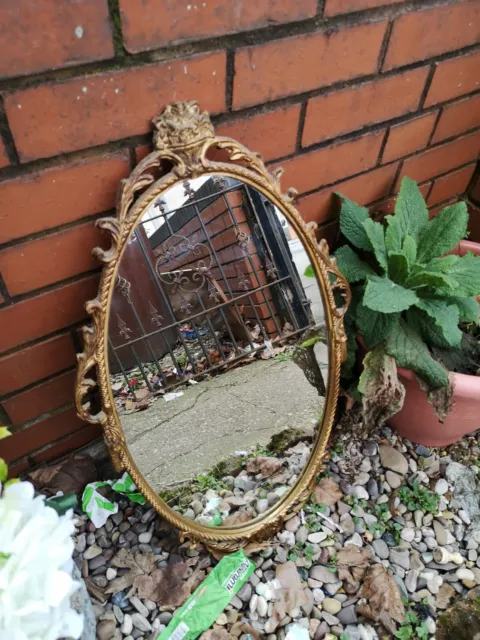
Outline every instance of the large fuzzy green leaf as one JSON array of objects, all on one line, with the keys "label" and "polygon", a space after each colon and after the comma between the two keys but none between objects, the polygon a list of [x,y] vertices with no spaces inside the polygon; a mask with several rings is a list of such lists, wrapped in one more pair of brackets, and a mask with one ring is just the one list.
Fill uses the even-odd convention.
[{"label": "large fuzzy green leaf", "polygon": [[363,300],[363,304],[370,309],[384,313],[395,313],[403,311],[407,309],[416,302],[418,298],[414,291],[405,288],[395,283],[387,277],[369,276]]},{"label": "large fuzzy green leaf", "polygon": [[403,240],[402,249],[402,253],[406,256],[409,266],[413,265],[416,261],[417,249],[417,243],[415,239],[411,235],[407,234]]},{"label": "large fuzzy green leaf", "polygon": [[335,257],[337,261],[337,265],[350,284],[356,282],[366,279],[366,277],[375,273],[372,267],[360,259],[356,252],[346,244],[335,251]]},{"label": "large fuzzy green leaf", "polygon": [[414,271],[409,277],[407,281],[407,286],[413,289],[423,289],[432,290],[436,295],[449,296],[457,294],[458,283],[456,279],[448,275],[439,272],[437,273],[425,270],[421,266],[415,273],[415,266]]},{"label": "large fuzzy green leaf", "polygon": [[415,305],[433,319],[434,323],[440,331],[443,338],[448,345],[452,347],[459,347],[462,334],[458,326],[460,316],[458,307],[454,304],[449,304],[444,300],[432,298],[420,298]]},{"label": "large fuzzy green leaf", "polygon": [[408,259],[404,252],[400,250],[400,252],[391,252],[388,259],[388,274],[391,280],[398,284],[402,284],[403,285],[408,278],[409,274],[409,264]]},{"label": "large fuzzy green leaf", "polygon": [[431,272],[438,273],[443,273],[448,274],[459,259],[458,255],[450,254],[439,258],[435,258],[430,261],[425,267],[426,270]]},{"label": "large fuzzy green leaf", "polygon": [[395,217],[398,221],[401,233],[402,242],[407,235],[411,236],[416,241],[428,222],[428,211],[422,195],[416,183],[406,176],[402,179],[400,190],[395,205]]},{"label": "large fuzzy green leaf", "polygon": [[388,267],[387,260],[387,251],[385,245],[385,233],[383,225],[378,222],[374,221],[370,218],[369,218],[362,223],[366,232],[372,247],[377,261],[383,271],[387,271]]},{"label": "large fuzzy green leaf", "polygon": [[467,231],[468,215],[466,204],[463,202],[459,202],[440,211],[428,224],[423,231],[419,240],[418,253],[418,262],[425,263],[455,248],[458,244],[465,236]]},{"label": "large fuzzy green leaf", "polygon": [[342,204],[340,216],[340,229],[344,236],[357,248],[368,251],[372,251],[372,247],[364,226],[363,222],[369,218],[368,210],[364,207],[360,206],[346,197],[338,193],[337,195],[342,199]]},{"label": "large fuzzy green leaf", "polygon": [[390,215],[385,217],[387,225],[385,233],[385,243],[388,254],[402,250],[403,238],[400,222],[395,216]]},{"label": "large fuzzy green leaf", "polygon": [[417,333],[403,321],[401,320],[396,331],[392,333],[386,343],[385,349],[387,354],[394,357],[398,366],[412,370],[421,378],[426,382],[431,389],[437,389],[448,385],[448,374],[442,365],[434,360],[425,344]]},{"label": "large fuzzy green leaf", "polygon": [[365,344],[368,349],[372,349],[388,337],[398,324],[400,317],[400,313],[382,313],[369,309],[362,304],[358,304],[356,312],[356,324],[360,333],[364,340]]},{"label": "large fuzzy green leaf", "polygon": [[459,259],[452,267],[449,274],[458,281],[458,287],[455,291],[455,296],[464,296],[468,297],[473,296],[480,295],[480,256],[477,256],[472,253],[468,253]]},{"label": "large fuzzy green leaf", "polygon": [[471,323],[479,324],[479,320],[480,306],[476,299],[472,297],[453,297],[448,301],[450,302],[458,307],[460,316],[460,322]]},{"label": "large fuzzy green leaf", "polygon": [[442,331],[436,323],[432,321],[431,317],[425,312],[416,307],[411,307],[406,313],[406,320],[408,325],[418,333],[429,347],[437,346],[446,349],[452,348],[445,339]]}]

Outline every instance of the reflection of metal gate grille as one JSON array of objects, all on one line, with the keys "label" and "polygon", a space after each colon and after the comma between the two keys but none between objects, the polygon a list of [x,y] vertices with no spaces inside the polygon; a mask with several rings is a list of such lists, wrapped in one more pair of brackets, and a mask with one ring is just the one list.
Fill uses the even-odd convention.
[{"label": "reflection of metal gate grille", "polygon": [[133,393],[132,374],[142,377],[150,392],[168,390],[187,381],[222,370],[255,353],[267,350],[271,353],[275,346],[302,332],[314,323],[287,240],[288,230],[282,226],[273,206],[255,190],[232,179],[216,177],[207,180],[195,192],[188,180],[183,184],[182,204],[175,207],[159,198],[153,214],[143,218],[127,248],[121,263],[112,304],[109,337],[110,367],[112,372],[121,372]]}]

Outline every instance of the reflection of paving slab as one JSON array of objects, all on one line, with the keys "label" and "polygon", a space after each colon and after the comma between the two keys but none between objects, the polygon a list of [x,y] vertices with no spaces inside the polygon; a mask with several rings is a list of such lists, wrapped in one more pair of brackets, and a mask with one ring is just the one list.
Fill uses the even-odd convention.
[{"label": "reflection of paving slab", "polygon": [[[159,399],[146,411],[120,416],[130,450],[137,465],[150,483],[157,490],[170,484],[191,479],[198,473],[209,470],[218,462],[226,459],[235,451],[253,448],[257,443],[266,444],[272,435],[288,428],[312,429],[312,421],[319,416],[323,403],[316,390],[308,383],[301,370],[291,361],[280,361],[271,360],[255,361],[248,365],[234,369],[211,380],[184,388],[184,395],[170,402]],[[322,369],[326,380],[328,370]]]}]

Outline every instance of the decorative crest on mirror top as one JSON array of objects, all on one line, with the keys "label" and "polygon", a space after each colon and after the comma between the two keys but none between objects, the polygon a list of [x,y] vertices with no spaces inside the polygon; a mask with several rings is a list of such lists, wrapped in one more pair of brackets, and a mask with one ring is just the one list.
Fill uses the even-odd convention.
[{"label": "decorative crest on mirror top", "polygon": [[[343,319],[351,299],[349,285],[330,255],[326,241],[316,239],[317,224],[313,223],[306,225],[292,204],[297,192],[290,188],[285,195],[280,188],[281,168],[269,172],[258,153],[254,153],[234,139],[216,136],[208,112],[201,112],[197,101],[170,103],[154,121],[153,151],[135,167],[128,178],[121,181],[116,206],[116,216],[99,219],[95,224],[108,234],[111,243],[109,248],[94,248],[93,255],[104,264],[97,297],[86,303],[86,309],[91,318],[91,324],[83,328],[84,351],[79,354],[76,387],[76,405],[79,417],[90,423],[100,425],[116,471],[127,471],[143,495],[164,518],[190,539],[224,551],[232,551],[254,541],[262,540],[274,535],[284,521],[300,510],[308,497],[318,474],[333,423],[339,390],[340,367],[346,356],[346,338]],[[329,337],[330,380],[323,421],[310,458],[297,483],[278,503],[263,515],[246,524],[222,528],[201,526],[184,518],[167,506],[145,480],[129,452],[121,424],[114,403],[109,376],[107,350],[107,335],[112,294],[119,281],[118,270],[121,257],[134,229],[148,206],[159,198],[172,186],[202,175],[229,176],[252,186],[268,198],[283,214],[294,229],[309,255],[323,297]]]}]

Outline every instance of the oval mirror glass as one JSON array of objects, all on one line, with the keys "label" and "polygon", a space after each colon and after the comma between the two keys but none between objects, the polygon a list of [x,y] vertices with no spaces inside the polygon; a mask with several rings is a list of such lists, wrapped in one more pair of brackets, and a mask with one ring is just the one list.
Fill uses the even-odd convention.
[{"label": "oval mirror glass", "polygon": [[329,382],[329,336],[322,293],[305,248],[284,214],[259,190],[232,177],[216,173],[177,183],[146,206],[121,255],[110,303],[108,327],[108,370],[115,406],[132,460],[146,481],[168,506],[190,521],[210,527],[233,527],[250,523],[270,510],[293,488],[307,463],[323,418]]}]

